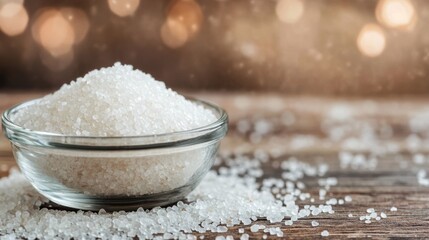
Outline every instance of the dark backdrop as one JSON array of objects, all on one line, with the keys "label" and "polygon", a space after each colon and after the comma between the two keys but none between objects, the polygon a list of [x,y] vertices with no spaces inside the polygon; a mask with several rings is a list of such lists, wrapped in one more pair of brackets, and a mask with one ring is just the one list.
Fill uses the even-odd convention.
[{"label": "dark backdrop", "polygon": [[[0,35],[0,89],[54,89],[93,69],[111,65],[116,61],[130,64],[151,74],[175,88],[213,90],[259,90],[292,93],[359,95],[402,94],[429,94],[429,24],[429,2],[424,0],[345,1],[341,0],[312,1],[306,0],[210,0],[205,1],[179,0],[168,1],[138,0],[119,1],[118,12],[112,11],[108,1],[75,1],[69,0],[32,1],[26,0],[22,5],[28,16],[24,32],[14,35],[4,31]],[[18,22],[8,23],[8,18],[14,17],[13,8],[7,9],[3,3],[0,20],[6,28]]]}]

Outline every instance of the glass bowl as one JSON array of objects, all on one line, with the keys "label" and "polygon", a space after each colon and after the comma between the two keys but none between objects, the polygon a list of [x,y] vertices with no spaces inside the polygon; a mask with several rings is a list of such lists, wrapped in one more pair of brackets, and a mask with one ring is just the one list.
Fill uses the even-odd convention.
[{"label": "glass bowl", "polygon": [[172,204],[182,199],[195,188],[213,165],[220,142],[227,132],[227,115],[224,110],[206,102],[189,99],[195,103],[199,104],[212,111],[218,117],[216,121],[206,126],[190,130],[164,134],[153,135],[118,137],[94,137],[70,136],[29,130],[17,125],[13,122],[14,116],[17,112],[36,103],[38,99],[15,106],[3,113],[2,124],[5,135],[10,140],[15,158],[22,172],[39,193],[43,195],[53,202],[68,207],[87,210],[132,210],[140,207],[147,208]]}]

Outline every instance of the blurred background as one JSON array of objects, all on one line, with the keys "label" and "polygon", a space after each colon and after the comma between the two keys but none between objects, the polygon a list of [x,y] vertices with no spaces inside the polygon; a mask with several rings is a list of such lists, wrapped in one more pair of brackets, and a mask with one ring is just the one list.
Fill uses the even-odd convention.
[{"label": "blurred background", "polygon": [[429,31],[427,31],[429,18],[429,2],[424,0],[359,0],[349,1],[339,0],[321,1],[299,0],[218,0],[208,1],[186,0],[106,0],[102,1],[50,0],[40,1],[18,0],[0,0],[0,91],[55,89],[93,69],[112,65],[115,61],[131,64],[165,82],[172,88],[185,89],[238,91],[273,91],[285,94],[358,95],[388,95],[397,94],[420,95],[429,93]]}]

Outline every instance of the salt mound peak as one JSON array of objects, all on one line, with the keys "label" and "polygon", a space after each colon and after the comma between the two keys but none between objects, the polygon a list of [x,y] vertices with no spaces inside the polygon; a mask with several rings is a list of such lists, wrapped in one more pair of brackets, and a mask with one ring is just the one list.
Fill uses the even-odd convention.
[{"label": "salt mound peak", "polygon": [[152,76],[132,67],[131,65],[124,65],[118,62],[112,66],[91,71],[83,77],[64,85],[55,93],[45,96],[36,104],[27,107],[18,112],[13,120],[19,125],[32,130],[78,136],[130,136],[160,134],[188,130],[204,126],[213,122],[217,119],[211,111],[186,99],[172,90],[166,87],[163,82],[155,80]]}]

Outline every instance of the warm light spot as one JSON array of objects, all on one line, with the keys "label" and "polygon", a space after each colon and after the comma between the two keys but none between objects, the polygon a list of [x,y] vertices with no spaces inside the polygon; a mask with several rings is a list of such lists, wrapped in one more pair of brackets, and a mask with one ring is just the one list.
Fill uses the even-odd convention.
[{"label": "warm light spot", "polygon": [[258,54],[258,49],[256,45],[254,43],[250,42],[245,42],[241,44],[239,48],[241,53],[246,57],[251,58],[255,58]]},{"label": "warm light spot", "polygon": [[396,28],[405,28],[409,27],[415,23],[416,19],[416,14],[415,9],[410,0],[381,0],[378,4],[376,10],[376,15],[379,22],[389,27]]},{"label": "warm light spot", "polygon": [[302,16],[304,11],[304,4],[302,0],[280,0],[277,2],[276,9],[276,14],[280,21],[287,23],[294,23],[298,21]]},{"label": "warm light spot", "polygon": [[140,0],[108,0],[108,4],[111,11],[115,14],[121,17],[129,16],[134,14],[138,7],[140,3]]},{"label": "warm light spot", "polygon": [[10,36],[15,36],[21,34],[25,30],[28,23],[29,18],[26,10],[23,5],[18,2],[11,1],[1,6],[0,11],[0,29],[6,34]]},{"label": "warm light spot", "polygon": [[163,25],[161,28],[161,38],[165,45],[166,45],[171,48],[177,48],[182,46],[187,42],[188,38],[188,32],[184,24],[178,21],[172,20],[167,20]]},{"label": "warm light spot", "polygon": [[177,21],[182,23],[186,28],[189,34],[192,35],[196,33],[200,29],[203,19],[203,14],[201,9],[198,3],[193,0],[175,0],[171,5],[168,11],[167,18],[169,20]]},{"label": "warm light spot", "polygon": [[161,37],[164,43],[168,46],[172,48],[177,48],[182,46],[200,30],[203,20],[203,14],[201,9],[198,3],[193,0],[174,0],[170,5],[167,12],[167,18],[161,29]]},{"label": "warm light spot", "polygon": [[34,28],[33,35],[38,42],[50,53],[54,56],[60,56],[68,53],[71,49],[75,41],[75,34],[70,22],[66,20],[61,12],[57,10],[47,10],[39,16],[35,23]]},{"label": "warm light spot", "polygon": [[358,36],[357,41],[357,45],[359,49],[362,54],[370,57],[374,57],[378,56],[382,53],[384,49],[386,44],[386,40],[385,35],[382,29],[378,25],[374,24],[368,24],[363,27]]},{"label": "warm light spot", "polygon": [[1,8],[5,5],[10,3],[14,3],[22,6],[24,2],[24,0],[0,0],[0,8]]},{"label": "warm light spot", "polygon": [[85,12],[79,9],[73,8],[61,8],[60,11],[64,18],[69,22],[72,27],[74,31],[75,41],[75,43],[78,43],[82,41],[85,37],[89,29],[89,21],[87,16]]},{"label": "warm light spot", "polygon": [[40,29],[43,23],[48,19],[54,15],[57,14],[57,10],[52,8],[43,8],[37,12],[35,18],[35,20],[32,25],[31,30],[33,38],[36,42],[40,44]]}]

